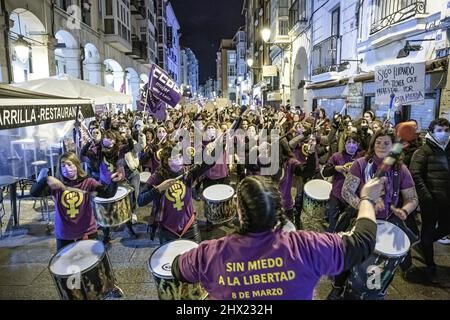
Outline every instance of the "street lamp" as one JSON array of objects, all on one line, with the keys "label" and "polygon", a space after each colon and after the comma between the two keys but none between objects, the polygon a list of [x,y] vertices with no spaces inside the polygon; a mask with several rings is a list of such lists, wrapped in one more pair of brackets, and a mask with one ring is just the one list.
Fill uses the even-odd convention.
[{"label": "street lamp", "polygon": [[261,30],[261,36],[264,42],[267,43],[270,41],[271,31],[269,28],[266,27]]},{"label": "street lamp", "polygon": [[251,68],[252,68],[254,63],[254,59],[252,58],[248,58],[247,61],[247,65]]},{"label": "street lamp", "polygon": [[274,45],[278,47],[282,50],[286,50],[290,48],[292,44],[292,42],[270,42],[271,32],[272,31],[268,28],[266,27],[261,30],[261,37],[264,42],[265,43],[269,45]]},{"label": "street lamp", "polygon": [[424,48],[420,45],[411,45],[410,43],[414,42],[431,41],[435,41],[435,39],[420,39],[416,40],[408,40],[405,45],[398,53],[397,57],[398,59],[407,57],[408,55],[409,57],[410,52],[415,51],[420,51]]},{"label": "street lamp", "polygon": [[17,40],[16,40],[14,44],[15,52],[17,58],[20,62],[25,63],[29,58],[29,43],[24,39],[22,35],[19,35]]}]

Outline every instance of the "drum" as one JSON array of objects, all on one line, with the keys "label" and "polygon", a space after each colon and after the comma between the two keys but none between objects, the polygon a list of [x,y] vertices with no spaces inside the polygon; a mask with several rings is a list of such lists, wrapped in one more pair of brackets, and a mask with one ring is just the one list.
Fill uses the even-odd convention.
[{"label": "drum", "polygon": [[85,240],[76,242],[64,247],[53,256],[49,264],[49,269],[54,281],[61,299],[64,300],[96,300],[105,298],[110,290],[114,288],[114,275],[106,252],[102,242],[93,240]]},{"label": "drum", "polygon": [[121,225],[131,220],[132,215],[131,200],[132,190],[122,187],[118,187],[117,191],[114,197],[110,198],[105,198],[95,197],[93,200],[93,204],[96,218],[99,225],[103,227],[113,227]]},{"label": "drum", "polygon": [[332,184],[324,180],[316,179],[315,180],[311,180],[305,184],[301,219],[304,230],[308,230],[313,231],[320,232],[324,231],[323,221],[324,221],[326,206],[327,202],[329,199],[332,188]]},{"label": "drum", "polygon": [[296,231],[296,227],[295,227],[294,223],[293,223],[289,220],[288,219],[282,229],[283,231],[288,232],[294,232]]},{"label": "drum", "polygon": [[158,296],[160,300],[202,300],[206,299],[207,295],[206,291],[202,288],[200,284],[191,284],[178,281],[173,278],[171,271],[172,263],[176,256],[198,247],[198,244],[192,241],[186,240],[176,240],[174,241],[168,242],[158,248],[153,252],[148,261],[149,270],[152,274],[155,280],[157,287]]},{"label": "drum", "polygon": [[356,299],[383,299],[387,289],[394,276],[394,274],[400,263],[405,259],[410,247],[410,242],[405,232],[395,225],[386,221],[377,220],[377,236],[375,249],[371,256],[360,265],[353,267],[347,280],[347,287],[345,295],[349,298]]},{"label": "drum", "polygon": [[234,199],[234,189],[228,185],[218,184],[209,187],[205,189],[203,193],[204,203],[204,213],[206,218],[209,223],[214,224],[219,224],[230,221],[235,217],[236,213],[236,202]]},{"label": "drum", "polygon": [[145,172],[141,172],[140,175],[140,183],[142,184],[146,184],[151,175],[151,173],[146,171]]}]

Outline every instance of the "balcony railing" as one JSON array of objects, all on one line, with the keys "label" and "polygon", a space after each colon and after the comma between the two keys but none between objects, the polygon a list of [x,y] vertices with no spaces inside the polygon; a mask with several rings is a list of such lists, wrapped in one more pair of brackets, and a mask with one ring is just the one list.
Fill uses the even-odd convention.
[{"label": "balcony railing", "polygon": [[132,51],[126,54],[130,56],[130,57],[134,59],[143,60],[147,61],[148,57],[147,41],[143,40],[140,40],[137,36],[133,35],[132,38]]},{"label": "balcony railing", "polygon": [[395,24],[415,16],[417,14],[422,14],[426,12],[426,0],[374,0],[372,9],[370,34],[373,34],[389,27]]},{"label": "balcony railing", "polygon": [[306,0],[295,0],[289,9],[289,28],[291,29],[299,22],[304,24],[307,20],[306,4]]},{"label": "balcony railing", "polygon": [[317,75],[327,72],[335,71],[339,71],[338,63],[340,59],[341,47],[341,40],[340,36],[332,36],[313,46],[312,55],[313,59],[312,74]]}]

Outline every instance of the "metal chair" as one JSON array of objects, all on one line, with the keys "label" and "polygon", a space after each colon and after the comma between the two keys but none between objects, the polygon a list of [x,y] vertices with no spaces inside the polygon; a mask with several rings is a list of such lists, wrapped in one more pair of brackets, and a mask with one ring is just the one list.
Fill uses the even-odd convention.
[{"label": "metal chair", "polygon": [[[33,205],[33,209],[36,209],[36,203],[38,202],[40,203],[40,207],[39,209],[41,213],[42,220],[46,220],[50,223],[50,213],[48,201],[50,197],[50,195],[39,196],[37,197],[33,196],[30,194],[25,194],[25,192],[27,188],[27,186],[30,186],[35,182],[31,180],[22,180],[20,185],[21,191],[21,195],[17,195],[18,203],[18,221],[20,221],[21,204],[22,200],[29,200],[34,201]],[[45,213],[47,213],[47,218],[45,218]]]}]

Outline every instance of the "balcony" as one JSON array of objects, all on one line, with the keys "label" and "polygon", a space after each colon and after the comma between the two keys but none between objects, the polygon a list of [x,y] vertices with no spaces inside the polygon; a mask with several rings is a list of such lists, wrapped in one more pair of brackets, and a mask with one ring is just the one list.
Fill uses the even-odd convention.
[{"label": "balcony", "polygon": [[426,0],[405,0],[401,1],[395,0],[374,0],[372,8],[370,33],[371,35],[387,28],[395,24],[416,16],[418,14],[424,14],[426,11]]},{"label": "balcony", "polygon": [[132,48],[131,45],[130,32],[128,28],[119,21],[113,18],[104,18],[105,32],[105,42],[110,44],[113,47],[122,52],[130,52]]},{"label": "balcony", "polygon": [[312,55],[313,60],[312,71],[313,76],[328,72],[340,72],[338,64],[340,60],[341,46],[341,40],[340,36],[332,36],[313,46]]},{"label": "balcony", "polygon": [[144,20],[146,17],[146,12],[145,1],[143,0],[131,0],[130,7],[131,14],[134,15],[141,16]]},{"label": "balcony", "polygon": [[302,24],[307,22],[306,1],[307,0],[295,0],[289,9],[289,29],[293,29],[297,24],[298,23]]}]

